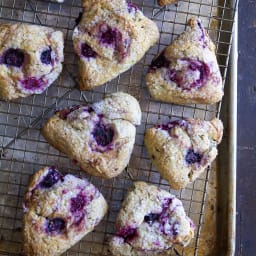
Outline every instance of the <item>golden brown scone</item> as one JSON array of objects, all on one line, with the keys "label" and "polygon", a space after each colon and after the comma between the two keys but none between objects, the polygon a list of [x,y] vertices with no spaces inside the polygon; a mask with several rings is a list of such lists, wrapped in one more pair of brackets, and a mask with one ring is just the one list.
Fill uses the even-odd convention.
[{"label": "golden brown scone", "polygon": [[191,18],[189,21],[187,30],[184,32],[167,47],[162,52],[157,58],[152,61],[146,76],[146,82],[150,93],[154,99],[161,101],[170,103],[183,104],[189,103],[212,104],[221,100],[223,95],[222,80],[215,53],[215,47],[213,43],[202,25],[200,19],[196,18]]},{"label": "golden brown scone", "polygon": [[180,189],[186,187],[187,184],[193,181],[210,165],[217,155],[217,146],[221,141],[223,133],[223,123],[218,119],[216,118],[211,121],[206,121],[193,119],[172,121],[168,123],[146,130],[145,137],[145,142],[150,158],[163,178],[167,180],[173,189]]},{"label": "golden brown scone", "polygon": [[28,96],[34,94],[40,94],[54,82],[62,71],[62,63],[64,58],[63,54],[64,40],[62,32],[53,30],[53,29],[36,25],[18,24],[0,24],[0,98],[6,100],[10,100]]},{"label": "golden brown scone", "polygon": [[161,6],[167,5],[178,2],[178,0],[158,0],[158,4]]},{"label": "golden brown scone", "polygon": [[173,195],[152,185],[150,185],[144,182],[135,182],[128,192],[126,197],[118,214],[116,222],[116,235],[110,240],[110,250],[114,256],[135,256],[172,255],[171,252],[173,246],[178,244],[186,247],[190,242],[194,235],[194,231],[195,227],[191,219],[187,217],[183,207],[182,202]]},{"label": "golden brown scone", "polygon": [[23,205],[24,213],[24,252],[26,256],[59,256],[80,240],[87,234],[92,231],[105,215],[107,211],[107,204],[104,198],[97,188],[90,183],[85,179],[80,179],[70,174],[62,175],[55,167],[46,167],[34,174],[26,192]]},{"label": "golden brown scone", "polygon": [[141,112],[139,104],[136,99],[128,94],[119,92],[108,95],[105,99],[90,106],[75,106],[64,109],[58,112],[46,122],[42,129],[42,134],[50,144],[64,153],[76,163],[82,169],[92,175],[99,176],[105,178],[111,178],[116,176],[122,172],[129,162],[135,140],[136,129],[134,125],[139,125],[141,121]]},{"label": "golden brown scone", "polygon": [[105,83],[111,80],[131,67],[141,59],[149,48],[155,44],[159,37],[159,32],[155,23],[143,15],[143,14],[134,4],[128,3],[124,0],[116,0],[112,1],[104,0],[83,0],[84,11],[81,20],[75,29],[73,35],[73,39],[75,51],[79,58],[79,84],[81,90],[88,90]]}]

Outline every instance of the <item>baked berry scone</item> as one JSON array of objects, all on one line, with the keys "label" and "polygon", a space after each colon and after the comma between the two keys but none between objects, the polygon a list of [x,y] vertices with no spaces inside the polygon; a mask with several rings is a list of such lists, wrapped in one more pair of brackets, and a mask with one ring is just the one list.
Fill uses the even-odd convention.
[{"label": "baked berry scone", "polygon": [[178,2],[178,0],[158,0],[158,4],[161,6],[167,5]]},{"label": "baked berry scone", "polygon": [[23,205],[24,211],[24,251],[26,256],[56,256],[60,255],[84,237],[87,233],[91,232],[94,228],[103,218],[107,211],[107,204],[104,198],[97,188],[90,183],[85,179],[81,179],[69,174],[63,175],[53,167],[47,167],[38,171],[32,178],[25,196]]},{"label": "baked berry scone", "polygon": [[173,195],[152,185],[142,182],[135,182],[133,186],[128,193],[117,216],[116,227],[116,234],[110,241],[110,250],[114,256],[160,255],[158,254],[165,252],[168,256],[173,246],[177,245],[177,244],[185,246],[189,244],[194,235],[194,229],[195,227],[191,219],[187,217],[183,207],[182,202]]},{"label": "baked berry scone", "polygon": [[135,139],[136,130],[135,125],[139,125],[141,121],[141,112],[139,104],[136,99],[129,94],[118,92],[109,95],[101,101],[88,106],[75,106],[64,109],[58,112],[46,122],[42,129],[42,134],[50,144],[64,153],[70,158],[82,169],[92,175],[99,176],[105,178],[111,178],[116,176],[121,173],[128,163],[132,152]]},{"label": "baked berry scone", "polygon": [[34,94],[40,94],[56,80],[62,70],[64,40],[62,32],[54,30],[50,28],[35,25],[17,24],[0,24],[0,98],[6,100],[10,100],[28,96]]},{"label": "baked berry scone", "polygon": [[212,41],[203,27],[200,19],[195,18],[191,18],[188,23],[188,28],[166,48],[162,51],[160,55],[152,61],[146,76],[146,82],[150,93],[153,98],[157,100],[170,103],[183,104],[189,103],[212,104],[221,100],[223,95],[222,80],[215,52],[215,47]]},{"label": "baked berry scone", "polygon": [[157,126],[146,130],[145,137],[145,144],[153,163],[163,178],[167,180],[173,189],[180,189],[185,187],[189,183],[195,180],[213,161],[217,155],[217,146],[221,141],[223,133],[223,124],[219,119],[215,118],[210,121],[205,121],[196,119],[192,119],[171,121],[169,123]]},{"label": "baked berry scone", "polygon": [[159,37],[159,32],[155,23],[144,16],[142,12],[132,3],[128,3],[124,0],[115,0],[111,1],[105,0],[83,0],[84,11],[80,21],[73,34],[74,49],[79,58],[79,84],[81,90],[87,90],[103,84],[113,79],[121,73],[127,70],[140,60],[149,48],[155,44]]}]

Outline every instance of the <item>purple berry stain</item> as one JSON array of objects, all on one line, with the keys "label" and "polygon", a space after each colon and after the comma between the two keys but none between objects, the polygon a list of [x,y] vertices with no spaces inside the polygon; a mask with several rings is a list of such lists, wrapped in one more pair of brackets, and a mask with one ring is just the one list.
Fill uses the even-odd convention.
[{"label": "purple berry stain", "polygon": [[144,217],[144,221],[150,225],[151,227],[153,223],[159,219],[160,214],[151,213],[145,216]]},{"label": "purple berry stain", "polygon": [[48,173],[39,184],[39,187],[42,188],[49,188],[51,187],[63,178],[62,175],[53,168],[51,168]]},{"label": "purple berry stain", "polygon": [[96,125],[92,133],[92,134],[98,145],[102,146],[104,147],[108,145],[112,142],[114,135],[114,130],[110,127],[100,122],[101,123],[96,124]]},{"label": "purple berry stain", "polygon": [[40,59],[42,63],[47,65],[50,64],[51,64],[51,59],[52,61],[51,56],[52,50],[50,46],[49,49],[47,49],[43,51],[42,52],[40,56]]},{"label": "purple berry stain", "polygon": [[182,88],[184,90],[190,90],[194,88],[201,88],[205,83],[210,75],[210,70],[209,66],[205,63],[197,60],[193,60],[188,58],[184,58],[180,60],[183,64],[183,68],[180,70],[172,69],[168,69],[166,72],[165,76],[165,80],[170,81],[176,83],[178,87]]},{"label": "purple berry stain", "polygon": [[158,57],[153,60],[150,66],[149,71],[153,71],[160,68],[168,68],[170,64],[170,61],[165,57],[164,52],[164,50]]},{"label": "purple berry stain", "polygon": [[58,112],[59,117],[64,120],[66,120],[68,116],[71,112],[75,112],[74,111],[79,109],[81,106],[79,105],[75,105],[61,110]]},{"label": "purple berry stain", "polygon": [[25,56],[22,50],[21,49],[17,49],[11,48],[4,53],[2,61],[4,65],[5,64],[9,66],[20,67],[21,67],[24,61],[25,57]]},{"label": "purple berry stain", "polygon": [[87,202],[86,197],[81,193],[76,196],[77,197],[71,198],[71,209],[70,209],[72,213],[79,212],[77,211],[82,211]]},{"label": "purple berry stain", "polygon": [[138,9],[138,7],[132,3],[130,2],[127,3],[127,8],[129,13],[136,12]]},{"label": "purple berry stain", "polygon": [[29,77],[21,81],[22,86],[26,89],[32,91],[36,90],[41,89],[45,86],[45,82],[40,78],[41,79],[38,79],[34,77]]},{"label": "purple berry stain", "polygon": [[130,241],[138,236],[138,233],[136,228],[133,228],[128,226],[128,227],[121,228],[117,233],[117,235],[123,238],[124,238],[125,241]]},{"label": "purple berry stain", "polygon": [[82,56],[86,57],[87,58],[96,58],[97,54],[87,43],[83,43],[81,46],[81,52]]},{"label": "purple berry stain", "polygon": [[178,126],[179,127],[186,128],[187,126],[187,122],[184,120],[174,120],[176,121],[171,121],[166,124],[158,125],[157,128],[163,130],[169,131],[174,128]]},{"label": "purple berry stain", "polygon": [[47,220],[47,224],[46,229],[45,229],[47,233],[52,235],[56,235],[62,232],[66,227],[66,222],[61,218],[52,218],[54,219],[49,219]]},{"label": "purple berry stain", "polygon": [[185,161],[189,164],[200,163],[202,158],[202,155],[199,153],[194,152],[194,150],[193,149],[189,149],[186,154],[185,159]]},{"label": "purple berry stain", "polygon": [[118,41],[121,41],[122,37],[122,36],[121,32],[117,29],[116,28],[112,28],[109,26],[105,24],[102,24],[100,27],[100,33],[99,38],[100,36],[100,42],[107,45],[111,45],[115,47],[117,45]]},{"label": "purple berry stain", "polygon": [[204,29],[200,21],[198,21],[197,24],[201,31],[201,36],[199,40],[203,42],[203,48],[207,47],[206,46],[205,38],[205,34]]},{"label": "purple berry stain", "polygon": [[74,218],[74,222],[73,223],[77,226],[81,223],[84,218],[85,214],[85,212],[84,207],[90,203],[93,199],[95,197],[91,194],[89,195],[86,195],[81,192],[76,196],[77,197],[71,198],[70,205],[70,210]]}]

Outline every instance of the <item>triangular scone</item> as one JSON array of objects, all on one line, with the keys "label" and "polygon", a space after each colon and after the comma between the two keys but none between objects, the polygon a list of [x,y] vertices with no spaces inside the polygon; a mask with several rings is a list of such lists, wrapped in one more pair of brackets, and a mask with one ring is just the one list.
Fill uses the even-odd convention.
[{"label": "triangular scone", "polygon": [[180,189],[186,187],[187,184],[195,180],[213,161],[217,155],[217,145],[221,142],[223,131],[223,127],[222,122],[216,118],[211,121],[205,121],[193,119],[172,121],[163,125],[148,129],[145,134],[145,142],[150,158],[163,178],[167,180],[173,189]]},{"label": "triangular scone", "polygon": [[106,0],[83,0],[84,12],[79,23],[75,29],[73,35],[73,39],[75,51],[79,58],[79,84],[81,90],[87,90],[103,84],[113,79],[121,73],[127,70],[140,60],[149,48],[155,44],[159,37],[159,32],[155,23],[143,15],[143,13],[134,5],[123,0],[116,0],[112,1]]},{"label": "triangular scone", "polygon": [[223,95],[222,80],[215,53],[215,46],[202,26],[200,19],[192,18],[188,21],[189,28],[176,39],[166,48],[162,52],[157,58],[152,61],[146,76],[146,83],[153,98],[157,100],[170,103],[183,104],[189,103],[212,104],[221,100]]},{"label": "triangular scone", "polygon": [[167,5],[178,2],[178,0],[158,0],[158,4],[161,6]]},{"label": "triangular scone", "polygon": [[167,255],[171,255],[171,251],[173,246],[178,244],[186,247],[190,242],[194,235],[194,229],[195,227],[191,219],[187,217],[183,207],[182,202],[173,195],[152,185],[142,182],[135,182],[133,186],[128,193],[117,216],[116,225],[117,232],[110,242],[110,250],[114,256],[138,256]]},{"label": "triangular scone", "polygon": [[47,167],[40,170],[33,176],[24,199],[23,207],[24,211],[24,255],[29,256],[59,256],[84,237],[87,233],[91,232],[102,219],[107,211],[107,204],[104,198],[97,188],[90,183],[85,179],[81,179],[69,174],[63,175],[57,171],[55,167]]},{"label": "triangular scone", "polygon": [[58,112],[46,122],[42,129],[42,133],[46,139],[50,144],[64,153],[70,158],[82,169],[92,175],[99,176],[105,178],[111,178],[116,176],[122,172],[129,162],[135,140],[136,129],[134,125],[139,125],[141,121],[141,112],[139,104],[135,98],[128,94],[119,92],[108,95],[105,99],[97,103],[87,106],[75,106],[64,109]]}]

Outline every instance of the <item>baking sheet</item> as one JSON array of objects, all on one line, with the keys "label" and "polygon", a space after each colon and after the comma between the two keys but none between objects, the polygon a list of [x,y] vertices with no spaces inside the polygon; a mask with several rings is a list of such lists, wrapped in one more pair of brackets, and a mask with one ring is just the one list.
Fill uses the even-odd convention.
[{"label": "baking sheet", "polygon": [[[161,178],[149,159],[143,143],[143,138],[145,129],[157,123],[168,121],[169,117],[184,118],[188,117],[199,118],[207,120],[220,115],[221,104],[207,105],[196,104],[181,106],[156,102],[151,99],[147,90],[144,78],[147,68],[153,57],[165,47],[185,29],[187,20],[194,15],[200,17],[213,40],[216,44],[216,51],[224,82],[226,81],[231,45],[231,39],[234,17],[234,2],[210,0],[179,1],[178,5],[173,5],[163,8],[158,6],[156,1],[148,0],[132,1],[142,8],[143,12],[157,23],[161,33],[160,42],[150,49],[143,59],[131,69],[105,85],[89,92],[81,92],[76,89],[76,77],[77,67],[71,39],[76,18],[81,10],[80,0],[66,0],[64,4],[60,4],[47,1],[0,0],[0,22],[22,22],[45,25],[60,29],[65,33],[65,64],[63,72],[59,79],[42,95],[33,96],[10,103],[0,101],[0,144],[2,148],[0,163],[0,253],[13,255],[22,252],[22,212],[21,203],[30,175],[43,166],[56,165],[60,170],[67,171],[86,177],[99,188],[109,203],[110,210],[105,218],[95,230],[66,253],[66,255],[109,255],[107,248],[107,240],[114,232],[114,222],[121,203],[128,188],[134,180],[143,180],[170,191],[182,200],[186,211],[193,220],[197,226],[195,238],[186,250],[178,249],[172,255],[216,255],[218,240],[211,234],[216,234],[216,226],[218,221],[226,221],[217,217],[217,205],[220,205],[217,194],[218,182],[216,172],[208,170],[193,183],[181,191],[174,191],[170,189],[166,181]],[[121,91],[128,92],[139,100],[143,112],[142,125],[137,128],[136,142],[130,164],[122,174],[115,179],[105,180],[87,175],[81,172],[62,154],[50,146],[40,134],[40,128],[45,120],[57,109],[69,105],[98,101],[107,93]],[[233,109],[229,108],[223,117],[227,123],[234,122],[229,115]],[[224,101],[235,100],[225,95]],[[228,83],[229,87],[236,89],[234,83]],[[231,242],[231,238],[227,238],[226,245]],[[228,225],[235,223],[233,217]],[[230,130],[226,128],[225,132],[230,135]],[[229,255],[224,248],[225,253],[217,255]],[[227,148],[231,141],[227,138]],[[231,173],[234,167],[229,167]],[[211,222],[207,220],[217,220]]]}]

